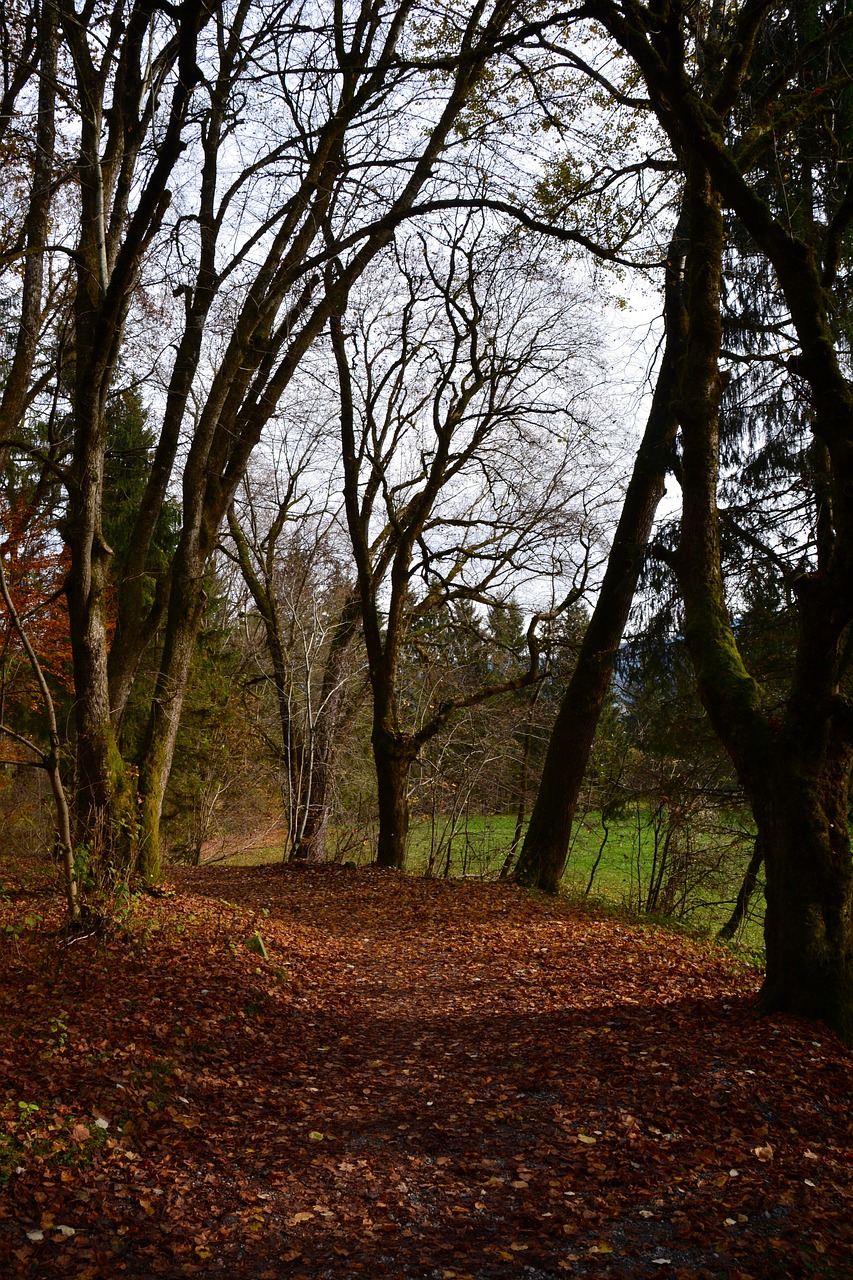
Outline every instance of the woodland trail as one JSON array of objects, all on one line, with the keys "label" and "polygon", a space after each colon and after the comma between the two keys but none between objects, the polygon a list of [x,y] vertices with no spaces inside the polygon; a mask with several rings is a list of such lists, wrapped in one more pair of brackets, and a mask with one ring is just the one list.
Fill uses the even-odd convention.
[{"label": "woodland trail", "polygon": [[[175,896],[136,900],[127,930],[60,949],[49,936],[54,900],[31,882],[1,905],[5,923],[38,909],[45,922],[19,933],[3,952],[5,1018],[0,1045],[7,1182],[0,1186],[0,1275],[92,1279],[190,1275],[255,1280],[363,1276],[423,1280],[675,1276],[685,1280],[853,1275],[853,1059],[824,1028],[783,1018],[759,1019],[751,1009],[758,977],[716,946],[535,898],[509,886],[425,881],[369,868],[218,868],[178,871]],[[244,945],[256,931],[265,942],[266,959]]]}]

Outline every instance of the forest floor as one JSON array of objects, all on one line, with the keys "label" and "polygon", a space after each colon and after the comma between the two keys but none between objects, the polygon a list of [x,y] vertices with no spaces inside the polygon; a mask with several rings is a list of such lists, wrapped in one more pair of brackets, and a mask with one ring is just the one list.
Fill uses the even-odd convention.
[{"label": "forest floor", "polygon": [[[683,1280],[853,1276],[853,1059],[824,1028],[787,1018],[757,1018],[752,1007],[759,976],[715,946],[493,884],[420,880],[372,869],[206,868],[176,872],[171,895],[133,897],[120,912],[121,927],[66,945],[56,933],[62,906],[41,873],[0,866],[2,1127],[0,1131],[0,1275],[86,1279],[204,1276],[243,1280],[364,1276],[449,1279],[676,1276]],[[266,958],[245,945],[259,933]]]}]

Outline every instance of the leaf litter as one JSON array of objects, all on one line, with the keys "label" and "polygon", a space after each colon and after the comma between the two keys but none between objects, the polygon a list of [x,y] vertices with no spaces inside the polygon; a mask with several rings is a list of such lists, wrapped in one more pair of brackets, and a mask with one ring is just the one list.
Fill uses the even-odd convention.
[{"label": "leaf litter", "polygon": [[519,1278],[676,1276],[681,1280],[848,1277],[853,1273],[853,1059],[823,1027],[789,1018],[755,1016],[758,975],[719,948],[641,924],[599,916],[504,885],[412,879],[392,872],[331,867],[198,868],[175,873],[175,893],[136,898],[128,927],[63,948],[51,931],[61,908],[41,894],[39,927],[21,928],[35,891],[9,894],[0,907],[8,941],[2,952],[0,1191],[0,1275],[85,1279],[198,1276],[275,1280],[281,1277]]}]

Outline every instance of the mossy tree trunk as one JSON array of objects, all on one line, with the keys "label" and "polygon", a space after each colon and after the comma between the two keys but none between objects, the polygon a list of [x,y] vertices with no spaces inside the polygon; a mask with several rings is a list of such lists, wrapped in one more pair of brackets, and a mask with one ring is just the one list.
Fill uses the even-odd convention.
[{"label": "mossy tree trunk", "polygon": [[85,26],[59,9],[68,75],[67,106],[80,124],[75,171],[80,205],[78,239],[73,256],[75,268],[71,460],[64,475],[69,501],[62,532],[71,557],[66,583],[74,678],[76,773],[75,840],[88,846],[107,878],[130,867],[137,830],[136,795],[116,741],[108,683],[108,584],[112,554],[102,531],[107,400],[115,382],[127,315],[138,285],[140,265],[169,208],[169,178],[184,148],[183,135],[193,88],[199,77],[196,55],[199,31],[211,17],[198,0],[191,0],[173,12],[174,37],[164,54],[162,74],[175,73],[170,96],[165,95],[161,134],[154,163],[145,160],[144,177],[136,169],[163,86],[146,66],[152,13],[137,9],[126,27],[117,22],[115,39],[103,45],[91,42]]},{"label": "mossy tree trunk", "polygon": [[[664,25],[656,9],[602,1],[589,10],[641,67],[658,120],[688,168],[691,205],[690,339],[683,367],[679,408],[683,445],[683,516],[677,570],[684,604],[685,632],[703,705],[734,763],[752,806],[765,857],[767,972],[762,994],[766,1008],[821,1019],[853,1045],[853,878],[847,817],[853,737],[853,708],[839,691],[843,652],[853,623],[853,391],[832,319],[840,270],[853,216],[849,179],[851,138],[840,94],[849,93],[849,75],[828,28],[824,51],[794,49],[791,67],[772,66],[772,84],[782,96],[800,81],[800,59],[809,54],[810,93],[801,100],[803,114],[835,101],[839,131],[818,162],[799,150],[801,113],[780,122],[776,102],[754,94],[754,73],[768,70],[751,64],[763,26],[778,19],[769,4],[746,5],[710,42],[699,36],[700,54],[712,49],[717,68],[712,87],[698,85],[688,65],[696,33],[686,7]],[[808,390],[813,435],[825,462],[812,566],[795,581],[799,626],[794,670],[782,714],[767,713],[760,687],[744,666],[727,608],[720,557],[716,488],[719,462],[721,201],[726,203],[772,266],[800,347],[791,364]],[[793,219],[787,190],[774,191],[776,213],[762,192],[783,177],[774,160],[783,144],[813,178],[830,174],[809,208],[809,183],[801,187],[806,207]]]},{"label": "mossy tree trunk", "polygon": [[183,557],[174,574],[170,597],[165,644],[151,705],[146,733],[139,764],[140,826],[137,869],[147,881],[153,883],[161,878],[162,866],[160,823],[165,794],[171,770],[181,713],[196,640],[207,600],[203,583],[209,552],[205,549],[194,552],[185,545]]},{"label": "mossy tree trunk", "polygon": [[824,1020],[849,1045],[853,1045],[853,875],[847,815],[850,745],[827,746],[817,759],[809,758],[797,747],[781,751],[766,817],[760,823],[767,867],[765,935],[767,966],[761,995],[764,1009]]},{"label": "mossy tree trunk", "polygon": [[721,566],[716,495],[719,451],[719,407],[723,384],[719,373],[722,228],[718,195],[702,160],[692,159],[690,181],[694,235],[689,304],[690,334],[683,372],[680,411],[683,445],[683,510],[678,572],[685,610],[685,636],[695,668],[700,696],[717,732],[733,760],[753,808],[767,868],[766,977],[761,994],[765,1008],[823,1020],[849,1043],[853,1043],[853,875],[847,817],[851,758],[850,707],[837,694],[841,639],[849,623],[850,603],[838,594],[838,571],[849,581],[844,555],[833,554],[820,571],[799,584],[800,625],[797,658],[783,721],[778,724],[764,712],[761,688],[743,665],[727,608]]}]

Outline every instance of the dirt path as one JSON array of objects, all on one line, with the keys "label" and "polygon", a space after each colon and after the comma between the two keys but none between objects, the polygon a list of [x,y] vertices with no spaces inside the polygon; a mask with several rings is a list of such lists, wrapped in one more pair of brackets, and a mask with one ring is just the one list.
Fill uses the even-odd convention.
[{"label": "dirt path", "polygon": [[[0,1274],[105,1280],[112,1276],[325,1277],[475,1278],[588,1276],[785,1277],[853,1275],[852,1060],[823,1029],[783,1019],[756,1020],[750,1007],[756,981],[719,951],[665,933],[587,915],[498,886],[425,882],[375,870],[204,869],[180,874],[177,896],[137,908],[130,935],[46,954],[46,932],[23,936],[5,955],[7,1018],[0,1051],[12,1172],[0,1201]],[[257,930],[268,952],[263,960],[243,944]],[[41,1108],[22,1124],[20,1103]]]}]

